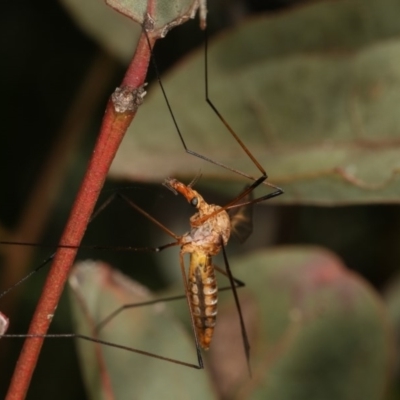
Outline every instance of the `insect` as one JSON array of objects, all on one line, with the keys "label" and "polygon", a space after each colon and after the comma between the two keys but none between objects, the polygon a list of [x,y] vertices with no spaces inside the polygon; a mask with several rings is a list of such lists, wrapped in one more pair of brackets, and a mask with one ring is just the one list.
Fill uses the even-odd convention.
[{"label": "insect", "polygon": [[[208,78],[206,74],[206,85],[207,101],[237,142],[246,153],[260,171],[261,174],[259,178],[255,179],[251,185],[240,193],[241,194],[223,207],[201,215],[200,205],[204,205],[201,196],[192,189],[192,185],[185,185],[177,181],[171,180],[167,180],[166,186],[185,196],[194,207],[198,207],[199,213],[198,218],[192,218],[192,229],[188,234],[174,238],[179,239],[176,243],[182,246],[182,256],[185,252],[191,254],[191,269],[189,273],[189,290],[191,301],[190,307],[192,311],[192,319],[201,345],[205,348],[209,346],[212,334],[213,316],[211,315],[206,318],[201,315],[196,315],[197,302],[195,290],[196,284],[198,291],[200,282],[204,287],[207,279],[211,279],[209,274],[202,278],[197,276],[200,274],[199,265],[204,265],[204,269],[211,270],[211,257],[221,250],[224,252],[224,247],[229,238],[229,234],[222,231],[218,232],[213,240],[206,244],[210,248],[204,249],[200,245],[194,246],[193,237],[197,234],[204,235],[204,230],[211,231],[210,225],[214,220],[223,221],[224,229],[229,231],[229,217],[227,217],[226,210],[233,209],[246,204],[246,199],[247,195],[260,185],[266,181],[267,175],[263,168],[247,148],[234,131],[224,119],[208,97]],[[227,168],[226,166],[205,156],[190,150],[187,146],[177,124],[178,134],[187,153],[222,167]],[[270,198],[278,196],[282,193],[281,189],[269,184],[271,186],[275,188],[274,192],[256,199],[253,203],[264,201]],[[211,282],[207,288],[210,293],[204,297],[204,305],[207,300],[213,301],[213,286]],[[212,306],[208,307],[206,306],[202,308],[212,314],[214,311]],[[235,170],[234,171],[248,177],[250,176]],[[232,280],[232,275],[228,272],[228,277]],[[181,267],[184,263],[181,259]],[[205,327],[206,323],[211,326]],[[197,201],[192,202],[196,197]]]},{"label": "insect", "polygon": [[[207,204],[199,193],[192,189],[190,184],[187,186],[176,180],[168,178],[164,184],[173,191],[182,194],[192,206],[199,211],[191,217],[190,221],[192,229],[178,240],[181,246],[180,257],[180,263],[184,274],[183,256],[186,252],[190,254],[190,263],[188,279],[188,287],[191,310],[199,343],[203,349],[209,350],[216,321],[217,309],[217,285],[211,257],[219,253],[222,247],[227,244],[230,236],[230,219],[226,211],[217,206]],[[203,223],[198,223],[206,217]],[[213,218],[209,216],[215,214]]]}]

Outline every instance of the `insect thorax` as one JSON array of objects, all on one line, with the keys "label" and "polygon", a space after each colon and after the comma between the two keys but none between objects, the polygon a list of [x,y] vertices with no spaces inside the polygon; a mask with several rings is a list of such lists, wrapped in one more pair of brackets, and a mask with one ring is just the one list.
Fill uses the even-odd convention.
[{"label": "insect thorax", "polygon": [[221,209],[221,207],[216,205],[207,205],[206,210],[200,211],[192,216],[190,222],[191,220],[192,230],[184,235],[184,244],[183,252],[191,252],[200,249],[205,253],[212,255],[215,255],[219,253],[221,249],[221,237],[225,246],[229,240],[231,227],[230,220],[228,213],[224,210],[213,216],[207,219],[200,225],[196,227],[196,222],[198,219],[211,214],[217,210]]}]

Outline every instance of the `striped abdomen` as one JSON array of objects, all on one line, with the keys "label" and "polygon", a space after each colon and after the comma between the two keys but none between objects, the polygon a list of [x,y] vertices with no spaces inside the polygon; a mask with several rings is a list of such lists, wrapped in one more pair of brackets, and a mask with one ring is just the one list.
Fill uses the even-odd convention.
[{"label": "striped abdomen", "polygon": [[192,311],[194,316],[194,320],[197,334],[201,347],[206,350],[209,348],[212,338],[216,322],[218,295],[217,285],[214,270],[212,263],[211,257],[204,253],[200,252],[191,252],[188,284]]}]

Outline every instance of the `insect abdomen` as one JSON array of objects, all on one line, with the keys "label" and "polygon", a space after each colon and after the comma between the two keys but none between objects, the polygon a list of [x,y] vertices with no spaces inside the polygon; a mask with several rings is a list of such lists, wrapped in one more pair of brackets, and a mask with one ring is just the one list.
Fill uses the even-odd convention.
[{"label": "insect abdomen", "polygon": [[218,295],[217,297],[217,285],[213,266],[210,257],[205,254],[192,253],[189,274],[189,287],[191,306],[194,318],[196,330],[200,345],[204,350],[208,350],[211,342],[216,322]]}]

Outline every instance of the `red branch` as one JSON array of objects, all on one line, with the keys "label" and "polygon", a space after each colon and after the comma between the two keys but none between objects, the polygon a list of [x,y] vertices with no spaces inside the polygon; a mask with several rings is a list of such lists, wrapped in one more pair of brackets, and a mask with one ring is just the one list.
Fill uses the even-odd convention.
[{"label": "red branch", "polygon": [[[88,223],[105,180],[107,173],[125,133],[137,111],[117,113],[110,98],[107,105],[100,132],[95,148],[86,173],[71,212],[60,242],[65,245],[79,246],[87,227]],[[59,248],[56,253],[27,335],[45,335],[48,329],[56,309],[70,270],[76,256],[78,248]],[[43,343],[44,337],[26,338],[7,395],[8,400],[24,399],[28,390],[30,382]],[[151,51],[146,36],[142,33],[135,54],[122,83],[123,88],[136,89],[144,84],[145,79],[151,55]],[[153,45],[155,40],[150,39]]]}]

